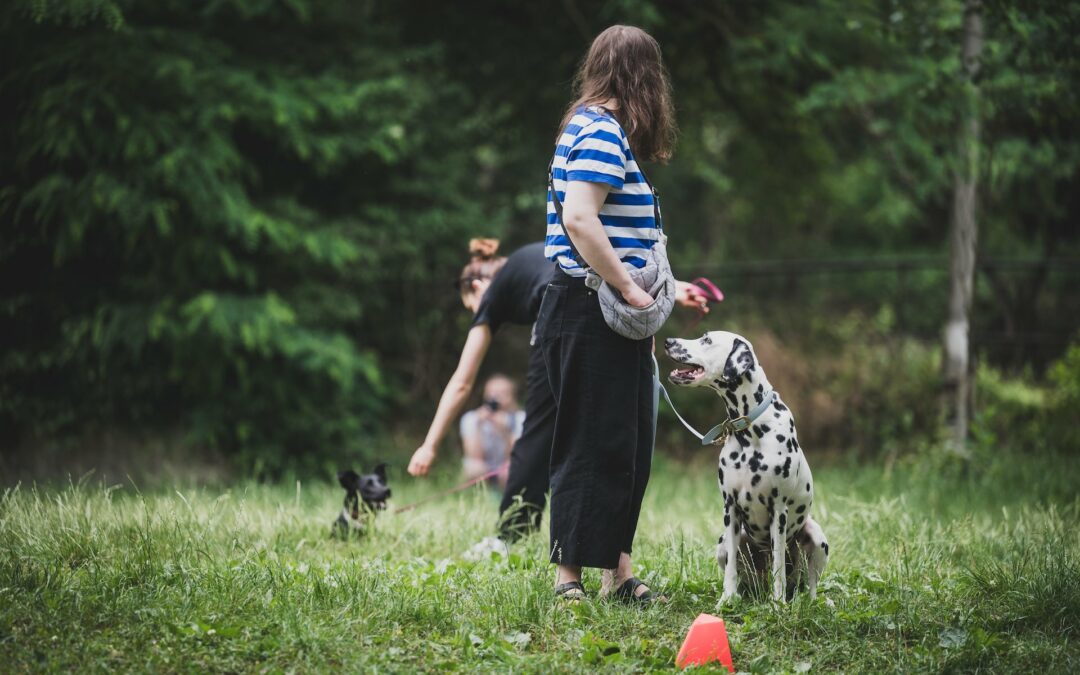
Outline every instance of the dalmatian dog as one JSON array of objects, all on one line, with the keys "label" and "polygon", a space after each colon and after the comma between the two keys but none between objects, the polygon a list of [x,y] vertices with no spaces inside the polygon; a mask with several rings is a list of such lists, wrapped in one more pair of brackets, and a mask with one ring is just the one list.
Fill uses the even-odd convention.
[{"label": "dalmatian dog", "polygon": [[793,414],[772,388],[748,340],[732,332],[712,331],[695,340],[669,338],[664,342],[668,356],[683,366],[672,371],[668,379],[678,386],[712,388],[724,402],[729,420],[742,420],[723,442],[719,459],[718,478],[724,504],[724,531],[718,540],[717,559],[725,577],[721,603],[738,596],[738,552],[742,549],[749,567],[764,570],[764,552],[772,552],[773,597],[781,602],[786,599],[788,567],[792,570],[792,588],[800,587],[803,562],[807,571],[806,586],[811,599],[815,598],[818,581],[828,561],[829,546],[821,527],[809,516],[814,494],[810,468],[798,442]]}]

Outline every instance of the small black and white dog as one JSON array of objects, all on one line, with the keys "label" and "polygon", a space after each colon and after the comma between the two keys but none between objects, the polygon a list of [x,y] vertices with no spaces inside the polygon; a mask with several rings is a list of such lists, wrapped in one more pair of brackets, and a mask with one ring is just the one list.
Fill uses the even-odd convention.
[{"label": "small black and white dog", "polygon": [[391,491],[387,484],[386,464],[381,463],[376,466],[372,473],[361,475],[350,469],[338,472],[338,480],[346,492],[342,510],[332,527],[332,534],[345,538],[352,534],[363,534],[375,513],[386,508],[386,500],[391,497]]},{"label": "small black and white dog", "polygon": [[821,528],[810,516],[813,494],[813,481],[808,463],[798,443],[793,414],[771,386],[748,340],[733,333],[713,330],[696,340],[667,339],[664,346],[669,357],[686,367],[674,369],[668,379],[678,386],[711,388],[723,399],[730,421],[758,413],[745,429],[731,433],[724,441],[719,458],[718,479],[724,505],[724,531],[718,540],[717,559],[724,572],[724,587],[720,603],[738,595],[738,552],[742,551],[751,569],[763,570],[765,555],[772,554],[773,598],[786,599],[788,566],[792,567],[792,587],[798,587],[804,560],[807,568],[807,586],[810,597],[815,598],[818,580],[828,561],[829,546]]}]

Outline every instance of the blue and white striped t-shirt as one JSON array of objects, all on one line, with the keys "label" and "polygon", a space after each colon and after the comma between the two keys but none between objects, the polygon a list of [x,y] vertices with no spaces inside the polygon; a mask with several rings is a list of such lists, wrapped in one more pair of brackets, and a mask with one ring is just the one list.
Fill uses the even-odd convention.
[{"label": "blue and white striped t-shirt", "polygon": [[[567,181],[608,183],[611,188],[599,213],[599,218],[615,252],[627,267],[643,267],[646,261],[642,256],[659,240],[661,234],[654,215],[654,197],[633,156],[625,133],[617,121],[602,109],[592,107],[579,109],[564,130],[556,148],[552,170],[554,187],[561,202],[565,200]],[[585,276],[585,271],[573,259],[565,232],[558,220],[549,188],[547,199],[547,227],[545,243],[545,256],[558,263],[562,270],[571,276]]]}]

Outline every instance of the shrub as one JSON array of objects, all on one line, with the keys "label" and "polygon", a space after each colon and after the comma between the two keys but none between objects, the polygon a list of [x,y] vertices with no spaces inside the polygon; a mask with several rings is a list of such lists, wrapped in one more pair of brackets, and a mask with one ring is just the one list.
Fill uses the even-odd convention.
[{"label": "shrub", "polygon": [[1077,416],[1080,412],[1080,335],[1069,348],[1065,354],[1050,368],[1049,377],[1052,387],[1046,416],[1049,438],[1063,450],[1071,452],[1080,452],[1080,428],[1077,423]]}]

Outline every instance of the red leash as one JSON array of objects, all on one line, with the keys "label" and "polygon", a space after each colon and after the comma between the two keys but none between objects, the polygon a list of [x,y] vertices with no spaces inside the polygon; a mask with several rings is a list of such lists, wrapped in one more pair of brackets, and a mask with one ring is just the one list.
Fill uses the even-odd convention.
[{"label": "red leash", "polygon": [[393,514],[398,514],[415,508],[426,503],[440,498],[466,489],[482,481],[495,476],[504,470],[509,465],[508,461],[499,467],[484,474],[469,480],[459,485],[452,488],[428,497],[411,504],[393,509]]}]

